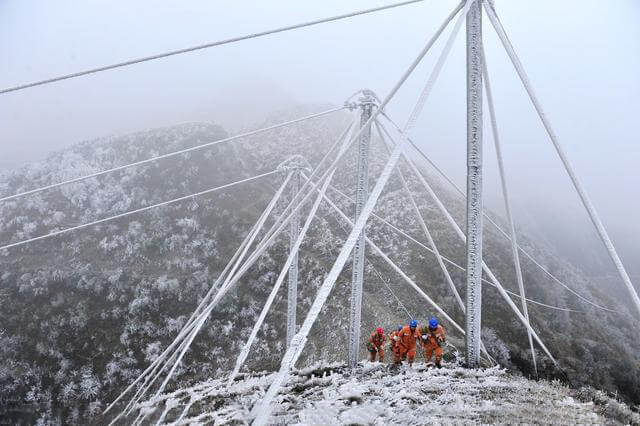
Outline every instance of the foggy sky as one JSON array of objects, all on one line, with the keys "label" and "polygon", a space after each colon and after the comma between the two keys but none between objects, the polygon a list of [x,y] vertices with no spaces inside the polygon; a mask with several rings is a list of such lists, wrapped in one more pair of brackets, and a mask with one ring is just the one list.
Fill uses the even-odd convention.
[{"label": "foggy sky", "polygon": [[[355,90],[367,87],[383,98],[458,0],[433,0],[416,5],[202,51],[0,96],[0,170],[43,158],[48,152],[87,139],[187,121],[216,121],[231,129],[258,122],[276,109],[299,103],[340,103]],[[593,0],[528,0],[516,1],[496,0],[496,7],[564,147],[618,244],[627,247],[627,259],[640,250],[624,233],[632,233],[640,238],[638,185],[640,181],[640,137],[637,129],[640,101],[640,3],[634,0],[597,1]],[[54,1],[3,0],[0,4],[0,88],[160,52],[383,4],[392,1],[295,1],[199,0],[187,2],[147,0],[127,1]],[[548,220],[585,224],[588,219],[488,20],[484,20],[485,44],[506,162],[519,221],[530,222],[535,214],[544,213]],[[465,113],[465,56],[463,27],[450,58],[412,135],[460,184],[464,184],[466,140]],[[448,29],[388,109],[403,124],[443,45]],[[488,203],[500,211],[499,186],[490,130],[485,126],[485,186]]]}]

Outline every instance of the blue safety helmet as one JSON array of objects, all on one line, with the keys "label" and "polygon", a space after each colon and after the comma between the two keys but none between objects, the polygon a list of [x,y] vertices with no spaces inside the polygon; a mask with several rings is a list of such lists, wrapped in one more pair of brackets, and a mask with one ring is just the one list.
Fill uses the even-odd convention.
[{"label": "blue safety helmet", "polygon": [[410,322],[410,328],[416,328],[418,324],[417,320],[413,319]]},{"label": "blue safety helmet", "polygon": [[439,324],[437,319],[434,317],[429,320],[429,328],[431,329],[435,329],[437,328]]}]

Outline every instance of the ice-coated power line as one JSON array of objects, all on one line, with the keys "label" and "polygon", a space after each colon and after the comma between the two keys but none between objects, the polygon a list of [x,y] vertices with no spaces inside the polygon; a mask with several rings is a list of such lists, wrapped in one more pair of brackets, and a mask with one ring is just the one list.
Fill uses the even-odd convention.
[{"label": "ice-coated power line", "polygon": [[[528,322],[530,323],[527,305],[519,253],[515,223],[512,213],[506,175],[502,153],[502,149],[498,130],[497,121],[490,81],[484,48],[481,53],[482,57],[484,84],[492,131],[500,177],[502,190],[506,213],[510,228],[511,243],[511,247],[519,292],[521,297],[523,313]],[[538,375],[537,363],[536,358],[532,335],[527,329],[528,338],[531,351],[535,374]]]},{"label": "ice-coated power line", "polygon": [[[140,375],[104,410],[103,415],[105,414],[144,377],[148,374],[152,375],[156,372],[157,367],[173,347],[186,332],[187,328],[192,324],[197,314],[206,306],[206,302],[221,283],[234,263],[238,258],[242,259],[246,253],[245,246],[250,246],[252,241],[260,230],[266,219],[275,205],[288,181],[286,178],[285,181],[281,186],[238,248],[216,281],[211,287],[196,309],[171,345]],[[132,399],[132,402],[137,396],[137,392]],[[146,380],[141,389],[147,384]]]},{"label": "ice-coated power line", "polygon": [[138,166],[159,160],[205,148],[247,137],[254,136],[258,134],[322,116],[345,109],[346,107],[342,106],[306,116],[264,128],[247,132],[211,142],[180,150],[164,154],[154,157],[120,166],[83,176],[52,184],[4,197],[0,198],[0,202],[7,201],[69,184],[75,183],[132,167]]},{"label": "ice-coated power line", "polygon": [[[368,198],[363,209],[329,273],[320,288],[308,314],[300,330],[294,338],[291,345],[287,350],[282,360],[280,369],[259,405],[253,408],[254,426],[263,425],[268,422],[271,411],[270,403],[289,376],[289,372],[302,352],[309,332],[324,305],[335,282],[354,246],[358,237],[372,212],[375,205],[398,160],[403,148],[404,138],[398,144],[391,155]],[[449,23],[464,6],[462,1],[448,16],[389,93],[365,124],[353,138],[351,142],[360,137],[364,130],[373,123],[379,114],[386,106],[419,64]]]},{"label": "ice-coated power line", "polygon": [[275,174],[277,170],[269,172],[213,188],[177,198],[148,206],[137,209],[76,226],[64,229],[47,234],[25,240],[1,246],[0,250],[12,248],[36,241],[41,240],[74,231],[99,224],[135,214],[188,199],[196,197],[231,187],[243,183],[251,181]]},{"label": "ice-coated power line", "polygon": [[186,346],[190,336],[187,330],[192,325],[203,308],[207,306],[207,302],[213,293],[221,284],[226,283],[225,279],[234,274],[236,269],[244,259],[249,249],[258,235],[280,198],[284,189],[292,177],[290,172],[285,179],[245,239],[216,281],[185,324],[174,341],[176,343],[186,338],[177,349],[162,366],[159,371],[156,371],[158,366],[163,362],[170,350],[171,346],[160,355],[153,363],[155,366],[149,374],[142,385],[131,399],[121,414],[126,414],[132,410],[134,406],[144,395],[161,375],[164,370],[173,362],[175,358]]},{"label": "ice-coated power line", "polygon": [[[311,185],[311,190],[304,195],[301,200],[294,199],[289,204],[264,237],[259,245],[242,265],[239,271],[234,275],[237,263],[228,275],[218,292],[204,310],[196,318],[192,324],[184,329],[184,333],[188,333],[187,340],[178,349],[182,354],[188,349],[191,339],[198,333],[204,322],[210,313],[227,293],[275,240],[282,231],[294,214],[301,209],[320,182]],[[352,142],[352,140],[345,138],[353,127],[353,123],[350,123],[336,141],[324,157],[312,172],[312,176],[318,171],[335,147],[339,145],[344,140],[348,141],[341,149],[341,151],[321,177],[321,181],[333,171]],[[178,343],[179,337],[170,345],[172,349]],[[301,189],[299,195],[306,188],[307,182]],[[296,200],[298,204],[294,207],[292,207]],[[170,378],[171,372],[165,381]],[[292,210],[289,212],[290,206]]]},{"label": "ice-coated power line", "polygon": [[[331,173],[325,180],[315,201],[311,209],[308,214],[304,224],[299,232],[288,256],[260,314],[245,345],[238,356],[234,369],[228,379],[228,386],[232,383],[247,358],[250,349],[257,336],[258,332],[262,325],[285,278],[292,263],[297,256],[300,247],[313,220],[316,216],[316,214],[324,195],[335,173]],[[290,344],[290,340],[286,343]]]},{"label": "ice-coated power line", "polygon": [[559,142],[558,138],[549,121],[534,91],[527,74],[492,5],[485,2],[485,10],[515,69],[549,137],[587,212],[591,220],[606,248],[637,309],[640,315],[640,299],[614,246],[602,222],[585,189],[574,170],[572,165]]},{"label": "ice-coated power line", "polygon": [[[590,300],[574,290],[554,275],[521,246],[518,246],[519,250],[535,265],[557,284],[561,286],[574,295],[583,301],[599,309],[618,314],[622,314],[620,311],[602,306]],[[428,156],[422,150],[409,136],[407,140],[420,156],[437,171],[440,176],[458,193],[463,200],[466,200],[466,195],[458,185]],[[510,241],[510,235],[505,231],[485,212],[484,215],[485,219],[495,227],[506,239]],[[384,111],[382,115],[386,118],[396,131],[401,132],[400,128]],[[380,123],[381,127],[385,134],[389,135],[388,131],[384,125]]]},{"label": "ice-coated power line", "polygon": [[411,0],[402,2],[348,13],[278,28],[213,42],[203,44],[186,48],[175,50],[135,59],[73,73],[6,88],[0,90],[0,95],[25,89],[70,79],[115,69],[182,54],[246,40],[302,28],[358,16],[421,2],[425,0]]},{"label": "ice-coated power line", "polygon": [[[483,260],[482,265],[482,269],[488,276],[490,280],[494,282],[495,286],[503,298],[519,319],[526,329],[530,330],[534,338],[553,363],[557,365],[557,362],[535,331],[531,327],[497,278]],[[405,153],[403,155],[406,161],[412,171],[424,187],[434,201],[441,212],[443,214],[463,243],[466,242],[466,236],[460,228],[442,202],[419,171],[411,159]],[[406,141],[407,137],[402,137],[403,133],[401,132],[400,142],[396,142],[396,147],[403,146],[403,142]]]},{"label": "ice-coated power line", "polygon": [[[368,237],[366,237],[366,242],[374,251],[378,255],[386,262],[413,288],[435,309],[448,321],[464,335],[465,333],[463,329],[432,299],[399,267],[394,262]],[[335,203],[325,195],[323,195],[324,199],[332,208],[349,226],[353,227],[354,224]],[[494,359],[492,359],[482,344],[482,350],[492,364]],[[393,293],[390,288],[388,289]]]},{"label": "ice-coated power line", "polygon": [[[414,238],[405,231],[399,228],[380,216],[372,212],[372,216],[395,232],[411,241],[422,248],[435,255],[433,249]],[[566,312],[585,313],[582,311],[550,305],[532,299],[526,298],[528,302],[552,309]],[[444,261],[463,272],[467,269],[444,256],[440,256]],[[330,186],[330,189],[345,199],[353,203],[354,201],[352,198],[333,186]],[[483,282],[494,287],[496,286],[490,281],[483,278]],[[520,298],[521,296],[516,293],[506,290],[511,295]]]}]

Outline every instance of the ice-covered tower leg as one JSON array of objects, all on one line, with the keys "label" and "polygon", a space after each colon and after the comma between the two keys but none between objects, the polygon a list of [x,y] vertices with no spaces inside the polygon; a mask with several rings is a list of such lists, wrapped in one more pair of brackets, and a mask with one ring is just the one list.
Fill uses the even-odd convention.
[{"label": "ice-covered tower leg", "polygon": [[[351,368],[356,367],[359,356],[362,300],[363,290],[363,282],[365,247],[365,230],[363,229],[358,239],[353,251],[352,284],[350,306],[349,353],[348,363]],[[355,222],[359,216],[368,197],[368,177],[369,151],[371,132],[370,125],[362,134],[358,143],[358,155],[356,189]],[[361,127],[365,124],[371,116],[376,99],[370,91],[364,90],[363,95],[359,100],[359,106],[361,110]]]},{"label": "ice-covered tower leg", "polygon": [[[297,331],[296,323],[297,303],[298,269],[298,254],[296,253],[289,268],[288,277],[288,300],[287,323],[287,347],[289,346]],[[299,234],[300,226],[300,219],[299,212],[295,212],[291,218],[290,227],[290,250],[294,247]],[[291,195],[292,199],[298,194],[300,181],[300,169],[296,168],[293,172],[290,183],[291,187]]]},{"label": "ice-covered tower leg", "polygon": [[468,11],[466,21],[467,63],[467,193],[466,226],[467,238],[466,245],[467,257],[466,290],[466,360],[468,368],[478,368],[480,360],[481,309],[482,283],[482,213],[483,209],[482,194],[482,43],[482,31],[481,8],[480,0],[475,0]]}]

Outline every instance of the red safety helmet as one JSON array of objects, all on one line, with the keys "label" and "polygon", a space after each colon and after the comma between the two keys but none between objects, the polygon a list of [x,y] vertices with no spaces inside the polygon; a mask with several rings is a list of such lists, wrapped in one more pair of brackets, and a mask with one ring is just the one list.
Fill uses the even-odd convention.
[{"label": "red safety helmet", "polygon": [[376,329],[377,333],[377,334],[382,335],[384,334],[384,332],[383,328],[379,327]]}]

